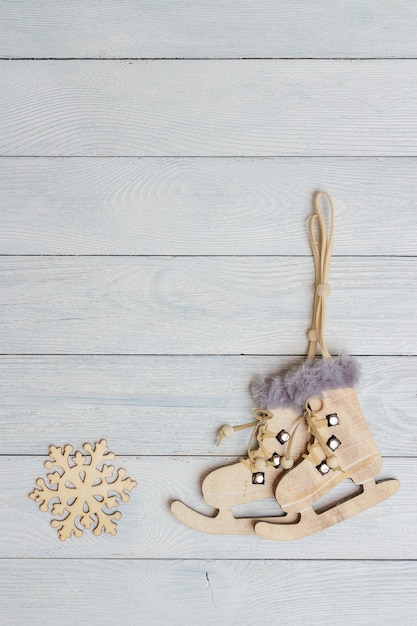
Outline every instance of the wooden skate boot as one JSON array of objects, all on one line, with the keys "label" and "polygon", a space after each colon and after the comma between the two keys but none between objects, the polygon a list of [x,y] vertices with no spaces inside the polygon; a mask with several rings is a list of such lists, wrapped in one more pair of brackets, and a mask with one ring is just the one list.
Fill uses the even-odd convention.
[{"label": "wooden skate boot", "polygon": [[[225,437],[229,437],[242,429],[252,427],[253,431],[248,446],[248,456],[236,463],[212,471],[202,482],[202,491],[204,500],[218,510],[214,517],[208,517],[193,510],[180,502],[172,503],[171,509],[175,516],[187,525],[204,532],[227,534],[254,534],[254,522],[261,520],[268,521],[284,518],[286,522],[294,521],[297,517],[284,514],[281,518],[235,518],[232,507],[273,497],[280,474],[294,465],[294,458],[299,458],[306,449],[309,436],[305,420],[300,419],[300,412],[289,407],[272,410],[258,409],[254,411],[255,422],[234,427],[227,425],[221,429],[218,444]],[[252,450],[252,443],[256,440],[256,445]]]},{"label": "wooden skate boot", "polygon": [[[321,398],[315,397],[308,400],[305,407],[305,419],[312,436],[312,440],[302,461],[290,472],[279,481],[275,495],[283,510],[289,513],[299,513],[299,519],[294,523],[287,526],[262,524],[256,524],[255,532],[265,538],[279,540],[292,540],[311,534],[344,520],[374,505],[392,495],[400,487],[397,480],[374,481],[381,468],[382,460],[360,408],[356,392],[353,388],[326,390]],[[319,514],[314,511],[312,505],[347,477],[362,488],[360,493],[335,503]]]}]

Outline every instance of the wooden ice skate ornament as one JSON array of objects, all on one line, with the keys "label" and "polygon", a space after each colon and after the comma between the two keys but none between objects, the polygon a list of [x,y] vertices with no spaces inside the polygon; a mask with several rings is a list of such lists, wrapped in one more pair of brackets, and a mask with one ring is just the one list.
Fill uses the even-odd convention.
[{"label": "wooden ice skate ornament", "polygon": [[[219,441],[245,428],[253,427],[252,435],[249,441],[247,457],[234,464],[213,471],[203,480],[202,489],[204,500],[218,511],[213,518],[200,514],[179,501],[172,502],[171,509],[174,515],[186,525],[203,532],[222,534],[256,534],[265,538],[284,541],[299,538],[326,528],[380,502],[394,493],[400,487],[397,480],[374,482],[381,465],[381,458],[361,411],[354,387],[358,378],[358,369],[355,360],[345,354],[333,359],[325,346],[324,331],[326,299],[330,292],[328,280],[333,240],[333,205],[329,194],[321,192],[315,196],[315,210],[309,222],[309,232],[315,267],[315,288],[313,308],[313,324],[308,333],[309,344],[307,360],[284,374],[252,386],[252,394],[259,408],[254,411],[255,421],[237,427],[225,426],[221,429]],[[274,496],[285,514],[271,518],[234,518],[233,507],[240,504],[259,501]],[[362,489],[359,494],[335,503],[326,511],[317,514],[311,506],[346,477],[351,479]],[[329,233],[321,206],[323,197],[327,200],[329,207]],[[314,358],[319,345],[323,358]]]},{"label": "wooden ice skate ornament", "polygon": [[108,450],[107,443],[104,439],[94,444],[84,443],[85,454],[79,451],[74,454],[71,444],[61,448],[51,445],[49,449],[49,459],[43,464],[46,469],[57,468],[54,472],[47,475],[47,484],[43,478],[36,479],[37,487],[28,496],[39,505],[41,511],[47,511],[52,504],[51,513],[59,517],[50,521],[53,528],[58,530],[59,539],[63,541],[73,535],[80,538],[83,534],[82,528],[92,529],[94,535],[100,535],[102,532],[115,535],[117,531],[116,521],[123,517],[119,511],[114,510],[120,503],[129,501],[130,493],[137,483],[127,476],[125,469],[116,469],[107,462],[115,459],[115,455]]},{"label": "wooden ice skate ornament", "polygon": [[[356,363],[348,356],[333,360],[324,342],[324,327],[326,299],[330,292],[328,280],[333,240],[333,223],[334,211],[331,196],[320,192],[315,199],[315,212],[310,219],[309,226],[310,241],[315,265],[315,287],[312,328],[308,332],[309,346],[305,372],[306,376],[301,386],[306,395],[312,395],[304,402],[304,415],[311,438],[306,451],[297,465],[280,480],[274,494],[284,511],[298,515],[297,522],[287,525],[259,522],[255,524],[255,533],[267,539],[285,541],[297,539],[329,527],[379,503],[394,494],[399,489],[399,482],[394,479],[375,481],[382,465],[382,459],[364,418],[354,386],[358,377]],[[312,505],[347,477],[359,486],[359,493],[335,502],[324,510],[316,513]],[[330,211],[329,235],[321,207],[321,198],[326,197]],[[318,374],[321,379],[322,392],[314,388],[314,379]],[[317,346],[320,346],[323,359],[315,360]],[[345,377],[336,367],[338,360],[345,370]]]}]

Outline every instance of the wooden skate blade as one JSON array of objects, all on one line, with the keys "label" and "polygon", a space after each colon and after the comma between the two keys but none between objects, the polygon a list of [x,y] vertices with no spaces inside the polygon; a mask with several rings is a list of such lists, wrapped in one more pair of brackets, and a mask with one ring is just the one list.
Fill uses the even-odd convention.
[{"label": "wooden skate blade", "polygon": [[392,479],[364,484],[362,493],[338,501],[330,508],[320,513],[316,513],[312,508],[308,509],[300,514],[298,522],[290,524],[271,523],[262,521],[255,523],[255,533],[263,538],[278,541],[292,541],[313,534],[351,517],[387,499],[397,491],[400,485],[399,481]]},{"label": "wooden skate blade", "polygon": [[230,509],[219,511],[213,518],[200,513],[192,509],[180,501],[175,501],[171,503],[171,511],[177,519],[187,526],[195,530],[211,534],[224,534],[235,535],[255,534],[254,525],[258,521],[267,522],[273,522],[278,520],[282,520],[282,524],[289,523],[293,523],[297,516],[295,515],[255,518],[235,518]]}]

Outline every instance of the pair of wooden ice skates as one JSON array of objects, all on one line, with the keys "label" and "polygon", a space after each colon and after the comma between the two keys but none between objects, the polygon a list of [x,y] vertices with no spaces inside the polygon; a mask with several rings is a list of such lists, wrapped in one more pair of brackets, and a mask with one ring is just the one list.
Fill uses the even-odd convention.
[{"label": "pair of wooden ice skates", "polygon": [[[181,522],[197,530],[218,534],[256,534],[264,538],[282,541],[297,539],[328,527],[376,504],[393,494],[399,487],[398,480],[391,479],[376,482],[375,478],[381,469],[382,459],[363,416],[355,389],[358,377],[358,368],[355,360],[346,354],[332,359],[326,347],[323,336],[326,300],[330,292],[328,279],[333,240],[333,205],[329,194],[320,191],[315,198],[315,211],[310,219],[309,230],[316,275],[312,328],[308,332],[309,345],[307,360],[284,374],[252,386],[252,394],[259,407],[254,412],[254,421],[237,427],[225,426],[221,429],[219,440],[245,428],[253,427],[248,449],[248,456],[236,463],[213,471],[203,480],[202,489],[204,500],[218,511],[212,518],[195,511],[179,501],[172,502],[171,511]],[[232,507],[275,497],[283,512],[279,517],[235,518]],[[323,510],[315,510],[313,506],[339,483],[350,478],[358,487],[358,492],[334,503]],[[322,207],[322,198],[326,199],[329,206],[329,226],[328,230]],[[316,358],[317,346],[321,348],[322,358]]]}]

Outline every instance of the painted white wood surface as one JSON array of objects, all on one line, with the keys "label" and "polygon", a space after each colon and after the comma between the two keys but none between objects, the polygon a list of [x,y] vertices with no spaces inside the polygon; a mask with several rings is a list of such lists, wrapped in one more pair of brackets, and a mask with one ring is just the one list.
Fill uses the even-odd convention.
[{"label": "painted white wood surface", "polygon": [[58,4],[52,0],[45,0],[41,2],[3,0],[0,6],[0,55],[8,57],[216,57],[400,57],[415,56],[417,50],[415,32],[417,9],[413,0],[397,0],[393,2],[374,2],[370,0],[322,0],[314,2],[307,0],[260,0],[255,3],[250,0],[236,0],[229,2],[210,0],[195,3],[184,0],[143,0],[136,2],[125,0],[82,0]]},{"label": "painted white wood surface", "polygon": [[[161,455],[116,457],[117,466],[125,468],[129,476],[139,483],[132,493],[130,502],[119,506],[122,515],[116,536],[96,536],[86,532],[82,538],[60,541],[56,531],[50,525],[51,516],[41,511],[28,495],[35,486],[35,480],[46,475],[43,463],[47,456],[48,448],[42,456],[0,456],[0,468],[2,479],[0,505],[3,512],[0,521],[0,556],[10,558],[200,558],[233,559],[243,555],[249,559],[320,559],[325,558],[354,560],[359,559],[417,559],[415,476],[417,471],[417,458],[384,458],[380,479],[396,477],[401,483],[401,488],[394,496],[378,505],[324,531],[295,542],[271,542],[256,536],[220,536],[197,532],[181,524],[172,514],[169,507],[171,500],[180,499],[203,514],[212,515],[215,510],[204,502],[201,493],[201,478],[212,470],[236,461],[236,457],[220,458],[187,455],[175,457],[165,456],[161,445]],[[236,513],[240,516],[278,515],[281,511],[273,498],[264,501],[236,507]],[[326,496],[326,504],[355,491],[351,482],[346,482]],[[162,428],[154,434],[162,441]]]},{"label": "painted white wood surface", "polygon": [[0,96],[0,154],[22,156],[68,155],[183,156],[189,155],[230,156],[312,155],[321,156],[414,156],[417,151],[415,104],[417,97],[417,60],[275,60],[193,60],[113,61],[91,60],[0,61],[0,80],[3,86]]},{"label": "painted white wood surface", "polygon": [[5,158],[1,160],[0,181],[2,204],[0,247],[3,254],[94,254],[233,255],[237,254],[272,255],[311,254],[305,227],[311,207],[312,194],[319,189],[326,189],[332,194],[336,207],[336,235],[333,255],[416,255],[417,207],[417,158],[411,158],[245,158],[241,159],[215,158]]},{"label": "painted white wood surface", "polygon": [[[238,425],[252,420],[252,411],[255,407],[249,392],[250,383],[258,376],[268,376],[283,370],[298,360],[294,357],[222,356],[4,356],[0,357],[1,402],[0,409],[0,454],[29,455],[44,455],[50,443],[63,444],[70,442],[77,446],[104,436],[119,455],[215,455],[220,457],[233,454],[245,455],[250,431],[244,431],[229,439],[224,439],[220,447],[215,446],[218,430],[224,424]],[[358,357],[361,368],[361,379],[358,389],[363,411],[383,455],[416,457],[417,448],[417,421],[415,417],[415,402],[417,371],[417,357]]]},{"label": "painted white wood surface", "polygon": [[34,626],[56,626],[57,619],[50,607],[56,606],[60,624],[71,626],[91,620],[91,611],[86,601],[94,597],[94,620],[104,626],[110,626],[122,620],[127,624],[151,624],[180,626],[197,623],[215,626],[235,626],[264,623],[297,626],[304,623],[323,624],[323,616],[331,615],[338,624],[354,624],[360,626],[377,626],[400,623],[405,626],[415,626],[415,612],[413,599],[417,582],[416,564],[412,561],[383,563],[383,571],[380,564],[372,562],[334,562],[327,556],[319,562],[260,561],[236,560],[230,562],[193,560],[131,561],[120,560],[102,561],[77,560],[61,562],[58,576],[55,561],[5,561],[1,566],[2,574],[6,579],[3,615],[10,626],[19,626],[30,623]]},{"label": "painted white wood surface", "polygon": [[[304,354],[306,349],[305,336],[310,324],[313,281],[312,259],[307,257],[2,257],[0,261],[0,296],[4,304],[4,320],[0,328],[0,344],[4,353],[197,354]],[[328,309],[327,327],[328,347],[334,353],[349,351],[353,354],[417,355],[415,326],[417,303],[417,258],[392,257],[389,262],[383,257],[339,257],[334,259],[331,276],[332,294]],[[401,302],[401,320],[398,319],[398,302]]]},{"label": "painted white wood surface", "polygon": [[[190,2],[123,1],[57,3],[4,2],[0,5],[0,56],[29,59],[0,62],[0,195],[0,252],[2,319],[0,327],[0,469],[3,481],[0,493],[0,622],[12,625],[57,623],[55,610],[60,605],[59,622],[70,625],[93,618],[100,623],[151,624],[256,625],[260,623],[320,626],[331,619],[342,625],[416,624],[416,475],[416,219],[416,6],[414,2],[329,1]],[[313,273],[305,229],[313,192],[322,187],[334,195],[336,206],[336,240],[327,333],[331,350],[357,353],[364,370],[359,390],[363,408],[384,458],[382,477],[400,478],[402,488],[392,499],[321,534],[290,544],[275,544],[257,538],[202,535],[180,525],[169,512],[169,502],[177,497],[209,515],[199,487],[202,475],[245,454],[245,432],[215,448],[215,433],[220,424],[245,422],[252,406],[247,386],[254,375],[270,373],[305,354],[305,331],[309,324]],[[123,513],[117,536],[59,542],[48,519],[27,496],[40,474],[49,443],[80,445],[106,435],[119,461],[139,483]],[[239,510],[240,515],[271,513],[278,508],[273,500]],[[120,57],[168,57],[166,61],[120,61]],[[346,492],[341,485],[326,500]],[[37,61],[33,57],[64,59]]]}]

